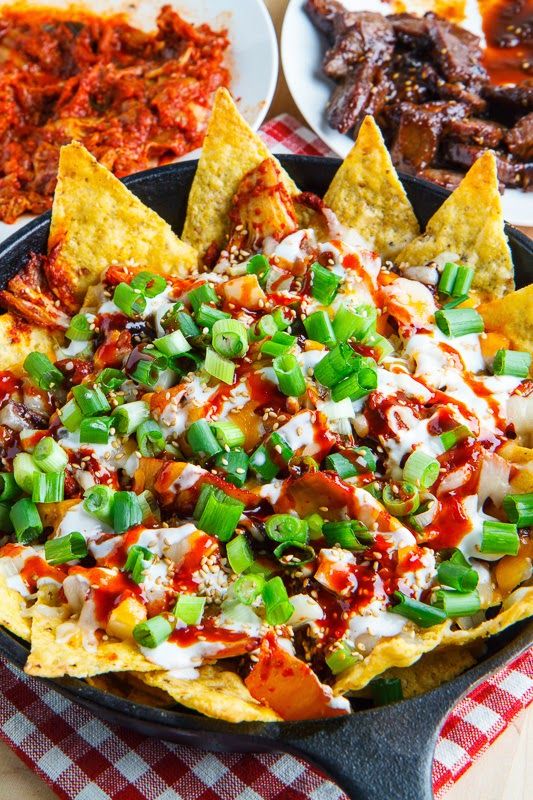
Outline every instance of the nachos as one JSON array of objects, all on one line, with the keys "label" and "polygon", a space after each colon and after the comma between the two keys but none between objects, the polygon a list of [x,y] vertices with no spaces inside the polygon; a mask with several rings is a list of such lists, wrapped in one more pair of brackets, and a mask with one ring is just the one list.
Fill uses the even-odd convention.
[{"label": "nachos", "polygon": [[[193,185],[182,240],[75,142],[62,150],[48,255],[33,255],[1,293],[0,333],[6,368],[0,375],[0,623],[31,645],[25,671],[34,676],[84,678],[104,690],[159,706],[181,705],[227,721],[312,719],[350,714],[349,695],[369,696],[379,704],[427,690],[473,665],[481,640],[532,614],[533,500],[533,384],[529,378],[533,337],[528,288],[513,293],[511,261],[502,221],[493,156],[483,156],[422,232],[371,117],[323,199],[300,190],[242,121],[225,90],[220,89]],[[486,208],[483,216],[471,213],[472,204]]]}]

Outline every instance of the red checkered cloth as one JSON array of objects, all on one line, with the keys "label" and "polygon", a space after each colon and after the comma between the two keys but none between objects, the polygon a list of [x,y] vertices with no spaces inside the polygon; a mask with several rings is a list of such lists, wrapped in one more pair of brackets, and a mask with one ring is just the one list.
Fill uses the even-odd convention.
[{"label": "red checkered cloth", "polygon": [[[212,754],[146,737],[101,721],[89,712],[66,699],[44,683],[24,675],[0,659],[0,736],[30,768],[52,787],[58,796],[70,800],[251,800],[346,800],[344,793],[309,766],[289,755]],[[438,799],[533,699],[533,649],[476,688],[456,707],[445,722],[436,748],[433,772],[433,787]],[[304,153],[310,155],[332,155],[323,143],[289,116],[284,115],[267,123],[263,129],[264,140],[276,152]]]}]

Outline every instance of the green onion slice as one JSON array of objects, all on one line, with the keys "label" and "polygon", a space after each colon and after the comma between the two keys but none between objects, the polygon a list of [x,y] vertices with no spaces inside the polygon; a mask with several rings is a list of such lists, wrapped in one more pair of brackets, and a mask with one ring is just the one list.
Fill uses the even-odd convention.
[{"label": "green onion slice", "polygon": [[167,640],[172,632],[172,627],[165,617],[159,615],[136,625],[133,630],[133,636],[136,641],[141,647],[145,647],[151,649],[155,648]]},{"label": "green onion slice", "polygon": [[415,450],[410,454],[403,467],[403,480],[419,486],[422,488],[430,488],[439,476],[440,465],[438,461],[434,458],[420,450]]},{"label": "green onion slice", "polygon": [[475,309],[469,308],[456,308],[454,309],[439,310],[435,314],[435,321],[440,330],[446,335],[452,338],[455,338],[474,333],[481,333],[484,329],[484,324],[483,319]]},{"label": "green onion slice", "polygon": [[178,599],[174,607],[173,613],[176,618],[181,620],[188,625],[195,626],[201,623],[206,601],[205,597],[194,595],[181,594]]},{"label": "green onion slice", "polygon": [[55,503],[64,500],[64,485],[65,473],[63,472],[43,473],[37,472],[33,474],[32,500],[37,503]]},{"label": "green onion slice", "polygon": [[508,375],[523,378],[527,378],[530,369],[532,356],[527,352],[499,349],[495,355],[493,365],[493,371],[495,375]]},{"label": "green onion slice", "polygon": [[489,521],[485,520],[483,524],[482,541],[479,549],[483,553],[501,555],[517,555],[520,546],[520,542],[516,525],[512,523],[506,523],[495,521]]},{"label": "green onion slice", "polygon": [[167,281],[163,276],[149,271],[141,271],[134,276],[130,283],[131,288],[141,292],[147,297],[152,298],[162,293],[167,287]]},{"label": "green onion slice", "polygon": [[9,515],[15,534],[17,541],[21,544],[28,544],[38,538],[43,532],[43,525],[36,506],[34,502],[28,498],[22,498],[13,504]]},{"label": "green onion slice", "polygon": [[229,563],[232,569],[236,574],[240,574],[250,567],[254,560],[253,552],[247,540],[245,535],[239,535],[227,543],[226,548],[226,552]]},{"label": "green onion slice", "polygon": [[436,591],[432,605],[437,608],[442,609],[448,618],[452,618],[466,616],[470,616],[477,613],[480,609],[480,598],[477,590],[464,593],[456,591],[440,590]]},{"label": "green onion slice", "polygon": [[147,302],[144,294],[126,283],[122,282],[117,285],[114,290],[113,299],[114,304],[129,318],[135,318],[141,316],[146,309]]},{"label": "green onion slice", "polygon": [[132,527],[138,525],[142,522],[142,512],[136,494],[130,491],[117,491],[114,495],[112,510],[113,528],[116,533],[123,533]]},{"label": "green onion slice", "polygon": [[268,537],[274,541],[282,543],[288,541],[306,544],[308,540],[308,526],[307,522],[289,514],[275,514],[266,520],[265,525],[265,531]]},{"label": "green onion slice", "polygon": [[111,524],[113,513],[113,503],[115,492],[108,486],[103,484],[99,484],[88,489],[85,493],[85,498],[83,502],[83,507],[88,513],[106,524]]},{"label": "green onion slice", "polygon": [[44,545],[44,553],[46,561],[51,565],[55,566],[67,563],[71,561],[77,561],[86,557],[88,553],[87,542],[81,533],[75,531],[61,537],[47,540]]},{"label": "green onion slice", "polygon": [[61,385],[64,381],[64,376],[62,372],[53,365],[48,356],[39,352],[32,352],[26,358],[23,365],[24,369],[36,385],[40,388],[46,391],[53,389]]},{"label": "green onion slice", "polygon": [[503,501],[503,508],[509,520],[520,528],[531,526],[533,525],[533,493],[526,494],[506,495]]},{"label": "green onion slice", "polygon": [[261,594],[265,584],[265,578],[260,574],[249,574],[242,575],[237,579],[233,585],[233,590],[236,598],[242,603],[246,605],[251,605],[257,598]]},{"label": "green onion slice", "polygon": [[382,496],[383,503],[392,516],[402,517],[416,512],[420,504],[420,497],[418,488],[414,484],[404,481],[391,484],[386,484],[383,489]]},{"label": "green onion slice", "polygon": [[400,592],[396,591],[393,596],[398,603],[391,608],[392,612],[403,616],[424,628],[431,627],[446,620],[447,616],[445,611],[436,607],[408,597]]},{"label": "green onion slice", "polygon": [[48,436],[40,440],[35,447],[33,454],[33,460],[38,469],[44,472],[60,472],[64,470],[68,463],[68,456],[65,451],[52,437]]},{"label": "green onion slice", "polygon": [[294,606],[290,603],[285,586],[280,576],[277,576],[267,581],[262,590],[262,596],[265,606],[265,614],[267,623],[271,625],[281,625],[287,622],[290,618],[294,610]]}]

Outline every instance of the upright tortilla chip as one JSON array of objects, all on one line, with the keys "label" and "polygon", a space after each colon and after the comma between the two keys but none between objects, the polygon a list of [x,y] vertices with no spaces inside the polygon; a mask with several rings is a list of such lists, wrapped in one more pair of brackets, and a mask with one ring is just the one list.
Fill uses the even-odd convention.
[{"label": "upright tortilla chip", "polygon": [[421,233],[416,217],[395,169],[379,128],[371,116],[366,116],[362,124],[355,144],[336,174],[324,198],[325,203],[334,211],[342,224],[355,229],[368,244],[384,258],[391,258]]},{"label": "upright tortilla chip", "polygon": [[88,287],[99,281],[102,271],[112,262],[133,262],[162,274],[184,275],[197,264],[196,252],[177,237],[167,223],[137,198],[109,171],[104,167],[77,141],[61,148],[57,186],[54,197],[49,242],[49,251],[57,247],[48,280],[56,295],[61,298],[63,292],[70,291],[80,304]]},{"label": "upright tortilla chip", "polygon": [[0,574],[0,625],[6,628],[15,635],[26,641],[30,641],[31,635],[31,619],[25,616],[26,605],[24,600],[17,591],[8,587],[4,575]]},{"label": "upright tortilla chip", "polygon": [[359,662],[339,675],[333,687],[335,695],[362,689],[374,678],[392,667],[408,667],[417,661],[424,654],[435,649],[439,645],[450,626],[450,620],[419,632],[411,628],[412,637],[409,636],[409,629],[397,636],[379,641],[369,655]]},{"label": "upright tortilla chip", "polygon": [[[223,246],[229,227],[229,213],[232,200],[244,176],[266,159],[272,158],[268,148],[240,115],[228,91],[224,88],[218,88],[214,104],[195,177],[191,188],[182,238],[198,251],[202,258],[211,245]],[[277,162],[285,187],[291,196],[299,193],[296,186]]]},{"label": "upright tortilla chip", "polygon": [[160,671],[135,675],[144,683],[151,687],[155,687],[168,693],[175,701],[204,715],[232,722],[251,721],[276,721],[280,719],[274,711],[262,705],[251,696],[240,677],[235,673],[216,666],[204,666],[199,669],[199,676],[193,680],[186,680],[171,677],[169,673]]},{"label": "upright tortilla chip", "polygon": [[459,185],[428,222],[425,233],[406,246],[396,257],[396,262],[412,265],[423,265],[447,250],[458,254],[461,261],[475,268],[473,287],[488,298],[501,296],[514,289],[513,267],[511,254],[505,233],[501,198],[499,192],[495,157],[492,152],[486,152],[472,166]]},{"label": "upright tortilla chip", "polygon": [[67,641],[57,637],[58,628],[68,620],[68,607],[53,606],[44,602],[42,590],[39,591],[39,599],[33,611],[31,639],[31,650],[24,669],[30,675],[53,678],[67,675],[72,677],[83,678],[103,673],[134,670],[139,672],[158,669],[155,665],[148,661],[134,645],[126,641],[101,641],[95,651],[89,651],[83,647],[79,632]]},{"label": "upright tortilla chip", "polygon": [[0,348],[2,369],[12,369],[22,364],[27,355],[35,350],[47,355],[55,361],[55,347],[56,341],[53,335],[47,330],[25,322],[21,319],[8,312],[0,316]]},{"label": "upright tortilla chip", "polygon": [[533,283],[523,288],[508,294],[503,297],[488,303],[483,304],[477,308],[484,320],[486,331],[497,331],[506,335],[517,349],[528,351],[533,354]]}]

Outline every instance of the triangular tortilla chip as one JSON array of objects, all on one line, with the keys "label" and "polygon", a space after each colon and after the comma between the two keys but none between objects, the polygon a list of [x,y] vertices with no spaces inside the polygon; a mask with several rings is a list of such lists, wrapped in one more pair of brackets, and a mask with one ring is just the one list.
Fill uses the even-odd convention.
[{"label": "triangular tortilla chip", "polygon": [[447,631],[443,637],[442,643],[460,646],[466,645],[476,640],[496,635],[515,623],[533,615],[533,587],[520,587],[513,592],[504,600],[501,611],[494,617],[481,623],[476,627],[465,630],[459,629]]},{"label": "triangular tortilla chip", "polygon": [[533,284],[510,293],[499,299],[481,305],[477,309],[484,319],[486,331],[497,331],[506,335],[516,349],[528,351],[533,354]]},{"label": "triangular tortilla chip", "polygon": [[178,238],[167,223],[137,198],[109,171],[104,167],[77,141],[61,148],[57,186],[54,197],[48,246],[50,251],[57,246],[59,251],[53,261],[53,273],[46,275],[54,292],[61,298],[65,288],[81,303],[88,287],[99,281],[102,271],[112,262],[134,262],[158,273],[184,275],[197,264],[197,256],[193,249]]},{"label": "triangular tortilla chip", "polygon": [[27,355],[35,350],[47,355],[55,361],[54,348],[56,341],[49,331],[28,323],[8,312],[0,316],[0,348],[2,369],[11,369],[22,364]]},{"label": "triangular tortilla chip", "polygon": [[43,601],[43,590],[39,591],[39,599],[33,610],[31,641],[31,650],[24,669],[30,675],[44,677],[60,677],[65,675],[81,678],[103,673],[133,670],[137,671],[156,670],[156,666],[147,660],[133,644],[126,641],[101,641],[95,652],[84,649],[79,632],[67,642],[56,637],[57,630],[68,618],[69,610],[67,606],[51,606]]},{"label": "triangular tortilla chip", "polygon": [[446,251],[457,253],[461,262],[466,263],[475,269],[473,288],[490,297],[500,297],[514,288],[512,257],[504,230],[503,211],[499,192],[495,157],[492,152],[486,152],[472,166],[459,185],[428,222],[425,233],[402,250],[396,258],[396,262],[412,265],[423,265]]},{"label": "triangular tortilla chip", "polygon": [[8,587],[4,576],[0,573],[0,624],[6,628],[12,633],[26,641],[30,641],[31,635],[31,619],[22,614],[26,609],[26,604],[22,596],[15,590]]},{"label": "triangular tortilla chip", "polygon": [[371,116],[366,116],[362,124],[355,144],[334,177],[324,198],[325,203],[334,211],[341,223],[356,230],[366,242],[384,258],[391,258],[417,236],[420,231],[416,217],[395,169],[379,128]]},{"label": "triangular tortilla chip", "polygon": [[[239,113],[228,91],[224,88],[218,88],[195,177],[191,188],[182,238],[196,249],[202,258],[211,245],[223,246],[229,227],[229,213],[232,200],[243,177],[271,155],[267,147],[253,131]],[[291,196],[298,193],[297,187],[278,163],[284,185]]]},{"label": "triangular tortilla chip", "polygon": [[243,681],[236,673],[225,670],[218,666],[204,666],[199,669],[199,676],[193,680],[174,678],[167,672],[155,672],[136,675],[142,682],[151,687],[156,687],[168,693],[175,701],[204,715],[232,722],[251,721],[275,721],[281,719],[274,711],[261,704],[250,695]]}]

